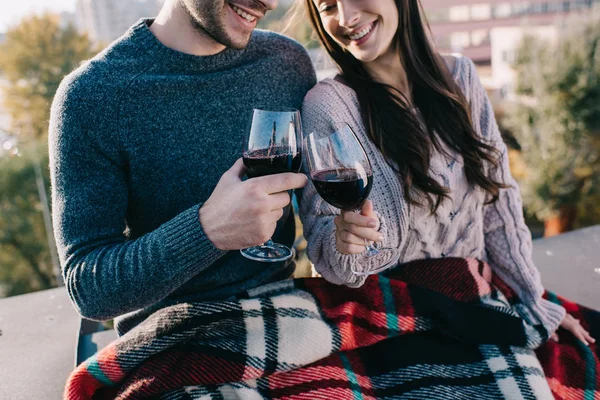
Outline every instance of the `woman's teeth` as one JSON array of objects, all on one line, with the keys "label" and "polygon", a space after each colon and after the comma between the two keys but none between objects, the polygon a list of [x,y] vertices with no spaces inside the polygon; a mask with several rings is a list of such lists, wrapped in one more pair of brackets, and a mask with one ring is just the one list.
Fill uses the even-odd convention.
[{"label": "woman's teeth", "polygon": [[375,25],[371,24],[369,26],[363,29],[357,33],[353,35],[349,35],[350,39],[353,40],[358,40],[362,38],[372,31],[372,30],[374,26]]},{"label": "woman's teeth", "polygon": [[253,16],[245,12],[239,8],[234,5],[231,5],[232,9],[239,15],[245,19],[250,22],[252,22],[256,21],[256,17]]}]

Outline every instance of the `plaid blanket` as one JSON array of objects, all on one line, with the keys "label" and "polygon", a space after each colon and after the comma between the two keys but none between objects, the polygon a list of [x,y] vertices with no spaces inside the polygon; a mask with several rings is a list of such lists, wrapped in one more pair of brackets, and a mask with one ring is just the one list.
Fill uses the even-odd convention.
[{"label": "plaid blanket", "polygon": [[[600,365],[597,345],[585,346],[563,331],[560,343],[546,342],[549,334],[540,326],[531,326],[518,315],[519,298],[483,262],[465,259],[418,260],[369,279],[363,287],[354,289],[333,285],[321,279],[298,279],[260,287],[239,300],[180,304],[158,311],[137,327],[82,364],[72,373],[65,390],[66,399],[311,399],[600,399]],[[549,299],[564,305],[595,338],[600,338],[600,314],[547,294]]]}]

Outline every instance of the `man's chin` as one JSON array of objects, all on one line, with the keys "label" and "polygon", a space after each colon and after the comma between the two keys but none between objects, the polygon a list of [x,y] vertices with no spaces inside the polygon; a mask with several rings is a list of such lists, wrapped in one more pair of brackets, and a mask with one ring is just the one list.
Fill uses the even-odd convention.
[{"label": "man's chin", "polygon": [[251,37],[251,33],[246,36],[231,37],[230,36],[226,42],[228,43],[221,43],[227,47],[238,50],[242,50],[246,48],[247,47]]}]

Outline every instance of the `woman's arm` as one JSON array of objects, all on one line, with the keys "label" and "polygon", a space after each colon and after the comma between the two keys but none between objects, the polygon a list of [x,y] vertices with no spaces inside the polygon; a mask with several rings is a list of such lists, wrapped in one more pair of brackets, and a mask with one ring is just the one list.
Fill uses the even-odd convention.
[{"label": "woman's arm", "polygon": [[532,259],[532,245],[531,234],[524,220],[522,204],[519,188],[510,171],[507,147],[503,141],[496,122],[494,112],[486,92],[478,77],[474,64],[469,59],[464,59],[469,88],[469,99],[471,106],[472,117],[475,128],[486,142],[494,146],[501,154],[496,168],[490,168],[488,173],[491,178],[510,186],[505,189],[500,189],[499,197],[496,202],[484,206],[484,233],[485,245],[488,261],[498,275],[509,284],[529,307],[524,313],[535,322],[542,322],[549,332],[554,331],[559,325],[565,314],[564,308],[542,299],[544,291],[539,272]]},{"label": "woman's arm", "polygon": [[[354,287],[360,287],[367,277],[357,276],[352,272],[350,266],[357,262],[361,264],[363,268],[373,269],[390,261],[397,261],[399,257],[399,251],[384,252],[380,255],[372,258],[367,258],[361,254],[352,255],[340,253],[336,246],[336,226],[333,220],[340,214],[340,210],[326,203],[317,192],[313,184],[309,181],[300,199],[300,215],[304,229],[304,234],[308,243],[308,255],[318,272],[326,279],[332,283]],[[361,114],[356,110],[349,110],[345,103],[339,97],[330,83],[320,83],[317,87],[313,88],[306,97],[303,105],[302,114],[304,131],[307,135],[313,132],[332,132],[343,127],[346,122],[357,132],[359,127],[354,126],[355,116]],[[398,243],[388,243],[388,226],[381,214],[376,213],[379,219],[380,225],[378,232],[383,236],[385,247],[392,246],[396,249],[400,247]]]}]

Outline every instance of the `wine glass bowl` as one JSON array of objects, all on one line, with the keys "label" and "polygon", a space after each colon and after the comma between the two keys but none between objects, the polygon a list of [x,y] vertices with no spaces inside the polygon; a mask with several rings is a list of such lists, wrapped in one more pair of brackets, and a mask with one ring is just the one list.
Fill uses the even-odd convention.
[{"label": "wine glass bowl", "polygon": [[[304,152],[310,178],[318,194],[329,204],[344,211],[352,211],[360,214],[363,205],[370,193],[373,183],[373,173],[371,164],[360,142],[348,124],[332,133],[313,132],[306,137]],[[374,258],[384,251],[391,251],[392,249],[377,249],[365,240],[365,250],[362,254],[367,262],[360,263],[358,259],[350,265],[352,272],[360,276],[370,275],[383,271],[391,266],[390,262],[374,267],[365,268],[365,265],[373,264]]]},{"label": "wine glass bowl", "polygon": [[[299,172],[302,164],[302,146],[303,140],[299,110],[289,108],[279,109],[254,109],[250,128],[245,141],[243,155],[243,162],[247,169],[247,174],[250,179],[262,176],[288,172]],[[287,246],[269,241],[263,244],[240,250],[241,254],[248,259],[264,262],[275,262],[284,261],[292,257],[293,251]]]}]

